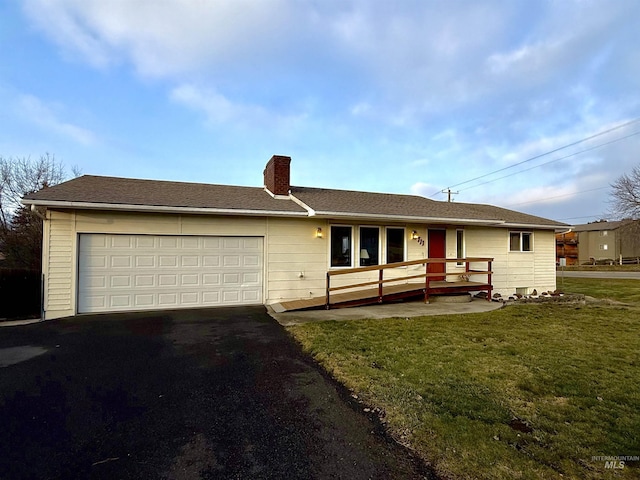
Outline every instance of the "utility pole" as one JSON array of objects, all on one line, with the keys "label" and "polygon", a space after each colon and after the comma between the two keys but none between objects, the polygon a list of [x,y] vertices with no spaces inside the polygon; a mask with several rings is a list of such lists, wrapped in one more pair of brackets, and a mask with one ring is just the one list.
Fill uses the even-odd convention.
[{"label": "utility pole", "polygon": [[447,200],[449,203],[452,202],[452,194],[459,194],[459,192],[452,192],[450,188],[446,189],[448,190],[442,190],[442,193],[447,193],[448,195],[448,200]]}]

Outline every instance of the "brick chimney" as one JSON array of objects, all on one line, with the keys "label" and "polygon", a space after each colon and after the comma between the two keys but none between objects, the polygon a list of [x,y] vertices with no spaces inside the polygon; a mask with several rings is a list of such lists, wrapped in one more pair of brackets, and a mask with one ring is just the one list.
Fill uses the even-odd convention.
[{"label": "brick chimney", "polygon": [[291,157],[285,156],[273,155],[267,164],[264,171],[264,184],[266,189],[274,195],[279,195],[288,196],[290,188],[290,167]]}]

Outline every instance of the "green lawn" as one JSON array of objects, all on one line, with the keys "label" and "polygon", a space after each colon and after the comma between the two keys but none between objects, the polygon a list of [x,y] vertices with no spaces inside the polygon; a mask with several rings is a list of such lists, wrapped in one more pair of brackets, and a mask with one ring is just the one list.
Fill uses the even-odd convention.
[{"label": "green lawn", "polygon": [[368,407],[378,409],[391,434],[401,442],[408,444],[443,476],[449,478],[559,478],[560,474],[565,478],[639,478],[639,462],[627,462],[623,470],[606,469],[604,460],[593,460],[594,456],[640,456],[640,307],[553,305],[527,304],[507,307],[491,313],[398,319],[322,322],[289,327],[291,334],[339,381],[345,385]]},{"label": "green lawn", "polygon": [[557,288],[565,292],[578,293],[602,299],[609,299],[621,302],[640,304],[640,280],[630,279],[608,279],[586,278],[568,278],[557,275]]}]

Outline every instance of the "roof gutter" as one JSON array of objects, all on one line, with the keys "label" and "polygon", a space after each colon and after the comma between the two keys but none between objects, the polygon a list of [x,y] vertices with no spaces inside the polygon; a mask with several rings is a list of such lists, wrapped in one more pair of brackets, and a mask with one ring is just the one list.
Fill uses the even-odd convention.
[{"label": "roof gutter", "polygon": [[262,210],[238,209],[210,208],[167,206],[143,205],[122,204],[79,202],[53,201],[22,199],[21,202],[25,205],[41,206],[53,208],[101,210],[108,210],[163,213],[176,213],[199,214],[222,215],[261,216],[267,215],[276,216],[285,216],[308,217],[308,212],[298,212]]},{"label": "roof gutter", "polygon": [[503,226],[511,228],[528,229],[534,229],[557,230],[563,230],[568,228],[568,225],[560,225],[538,224],[529,224],[513,223],[509,223],[505,222]]},{"label": "roof gutter", "polygon": [[420,222],[440,224],[446,224],[457,223],[471,225],[529,229],[536,229],[555,230],[568,227],[566,225],[538,224],[528,224],[508,222],[504,220],[488,219],[450,218],[442,217],[425,217],[392,215],[381,215],[358,213],[332,212],[327,211],[316,211],[315,215],[319,217],[339,218],[350,219],[362,219],[369,220],[382,219],[412,222]]},{"label": "roof gutter", "polygon": [[108,210],[136,212],[171,213],[249,216],[262,216],[266,215],[288,217],[315,217],[336,219],[377,221],[381,220],[443,224],[450,224],[455,223],[472,225],[530,229],[544,229],[555,230],[567,227],[560,225],[551,225],[508,223],[502,220],[488,219],[468,219],[462,218],[428,217],[356,213],[344,212],[316,211],[292,195],[290,199],[307,211],[301,212],[292,212],[288,211],[214,208],[121,204],[82,202],[54,201],[24,199],[20,200],[24,205],[39,206],[54,208],[96,210]]},{"label": "roof gutter", "polygon": [[379,219],[412,222],[424,222],[446,224],[459,223],[483,225],[500,226],[506,223],[502,220],[488,219],[470,219],[456,218],[434,217],[424,217],[400,215],[392,215],[355,213],[320,211],[314,213],[319,217],[374,220]]}]

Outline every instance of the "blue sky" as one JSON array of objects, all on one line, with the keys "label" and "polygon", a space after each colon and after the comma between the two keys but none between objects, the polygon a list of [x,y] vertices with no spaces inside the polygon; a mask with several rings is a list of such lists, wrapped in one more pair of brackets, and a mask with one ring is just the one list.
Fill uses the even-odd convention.
[{"label": "blue sky", "polygon": [[8,0],[0,3],[0,156],[36,158],[46,152],[88,174],[254,186],[262,186],[262,168],[273,154],[292,156],[292,183],[297,185],[422,195],[443,201],[441,190],[454,185],[454,201],[489,203],[571,223],[584,223],[607,215],[609,184],[640,161],[640,121],[473,182],[466,182],[640,118],[640,3],[636,0],[403,1],[349,0],[136,0]]}]

